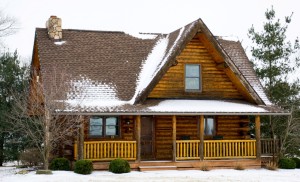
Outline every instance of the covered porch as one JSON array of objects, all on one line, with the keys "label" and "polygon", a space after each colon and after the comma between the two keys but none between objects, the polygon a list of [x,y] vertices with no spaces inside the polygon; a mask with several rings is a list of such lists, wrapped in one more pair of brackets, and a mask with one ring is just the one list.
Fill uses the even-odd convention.
[{"label": "covered porch", "polygon": [[[193,133],[187,128],[183,134],[182,126],[177,124],[183,121],[178,121],[178,115],[169,116],[170,122],[162,127],[155,124],[158,120],[155,121],[153,125],[145,126],[150,117],[145,117],[138,115],[132,120],[133,132],[133,140],[115,139],[96,141],[85,141],[83,137],[78,137],[78,141],[74,145],[74,159],[87,159],[95,162],[95,168],[104,169],[108,166],[108,162],[117,158],[121,158],[130,161],[132,168],[138,168],[145,165],[147,166],[152,165],[157,166],[158,164],[171,165],[178,167],[189,168],[199,167],[205,163],[215,167],[227,165],[237,165],[237,163],[244,163],[248,166],[260,167],[261,146],[260,141],[260,116],[255,116],[255,126],[256,138],[252,139],[245,137],[241,139],[216,138],[206,137],[204,132],[205,128],[205,115],[196,116],[198,124],[192,131],[198,131]],[[160,135],[163,135],[163,140],[160,140]],[[169,127],[169,129],[163,128],[163,127]],[[151,128],[156,131],[150,131]],[[124,121],[128,122],[125,118]],[[227,161],[228,163],[221,161]]]}]

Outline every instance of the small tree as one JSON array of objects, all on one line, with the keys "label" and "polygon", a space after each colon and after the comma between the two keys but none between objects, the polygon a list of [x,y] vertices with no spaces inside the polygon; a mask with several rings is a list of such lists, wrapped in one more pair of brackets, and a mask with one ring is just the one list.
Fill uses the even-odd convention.
[{"label": "small tree", "polygon": [[[299,58],[297,54],[300,48],[298,38],[292,43],[286,40],[286,33],[288,26],[291,21],[292,15],[286,17],[283,25],[280,20],[275,18],[275,12],[273,7],[265,12],[266,21],[263,25],[263,32],[256,32],[253,26],[249,29],[248,35],[255,45],[251,50],[254,60],[253,60],[257,75],[261,80],[268,96],[273,103],[278,105],[285,109],[289,109],[293,112],[296,111],[291,106],[299,106],[299,94],[300,88],[299,83],[299,79],[293,81],[289,78],[294,72],[295,68],[299,67]],[[283,147],[292,139],[286,134],[291,132],[294,124],[290,123],[300,122],[298,120],[292,119],[294,114],[292,113],[292,115],[288,117],[280,116],[282,117],[274,116],[262,117],[262,128],[263,135],[269,136],[275,140],[275,137],[280,137]],[[286,150],[281,150],[282,154],[286,153]],[[284,147],[280,149],[286,148]]]},{"label": "small tree", "polygon": [[19,132],[26,136],[32,145],[31,147],[37,148],[43,156],[44,168],[46,171],[49,166],[50,154],[59,146],[65,143],[73,142],[72,141],[77,133],[77,129],[80,123],[80,116],[76,115],[66,115],[59,112],[68,106],[65,99],[60,99],[62,95],[67,94],[71,88],[70,76],[66,74],[66,72],[59,68],[50,69],[53,73],[51,78],[47,78],[47,85],[43,84],[43,80],[40,79],[36,71],[32,70],[29,88],[25,89],[21,96],[14,97],[14,109],[11,115],[14,127],[12,128],[15,132]]}]

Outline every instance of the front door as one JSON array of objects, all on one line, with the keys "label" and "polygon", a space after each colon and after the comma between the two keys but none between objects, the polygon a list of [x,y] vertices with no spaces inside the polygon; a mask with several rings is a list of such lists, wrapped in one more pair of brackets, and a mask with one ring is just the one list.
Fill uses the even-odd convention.
[{"label": "front door", "polygon": [[149,160],[154,159],[154,154],[153,143],[154,145],[153,138],[154,130],[153,121],[153,117],[151,116],[143,116],[141,119],[141,159],[144,160]]}]

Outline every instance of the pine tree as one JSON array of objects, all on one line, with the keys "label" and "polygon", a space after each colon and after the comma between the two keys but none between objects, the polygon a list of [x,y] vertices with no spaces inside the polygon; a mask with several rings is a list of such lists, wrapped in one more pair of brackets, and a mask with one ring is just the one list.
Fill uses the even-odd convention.
[{"label": "pine tree", "polygon": [[[280,19],[276,19],[275,12],[273,7],[265,12],[266,21],[263,25],[263,31],[259,32],[255,31],[253,26],[249,29],[248,34],[255,46],[251,49],[254,60],[253,60],[256,72],[258,76],[261,80],[268,96],[273,103],[282,107],[283,108],[291,111],[291,108],[299,108],[299,92],[300,90],[299,79],[293,80],[292,81],[291,76],[294,72],[296,67],[297,69],[300,63],[298,55],[300,47],[298,37],[293,43],[287,41],[286,32],[291,21],[292,15],[286,17],[283,24]],[[281,151],[282,154],[287,154],[287,148],[289,141],[292,141],[287,134],[293,132],[290,126],[291,117],[296,113],[292,113],[290,117],[279,117],[271,116],[262,118],[262,135],[273,138],[277,137],[284,141]],[[293,119],[294,124],[299,125],[299,120]],[[295,112],[299,112],[298,109],[292,109]],[[299,147],[300,143],[294,146]]]},{"label": "pine tree", "polygon": [[[12,92],[21,93],[24,86],[24,81],[26,77],[25,72],[26,74],[26,67],[21,67],[19,61],[17,52],[12,53],[6,52],[1,55],[0,60],[0,166],[2,166],[3,162],[10,159],[16,159],[17,154],[15,154],[15,157],[9,155],[17,152],[19,145],[11,145],[15,142],[20,140],[15,138],[15,134],[9,132],[8,130],[10,126],[9,123],[10,118],[8,116],[12,109],[13,101]],[[7,150],[11,150],[8,154]]]}]

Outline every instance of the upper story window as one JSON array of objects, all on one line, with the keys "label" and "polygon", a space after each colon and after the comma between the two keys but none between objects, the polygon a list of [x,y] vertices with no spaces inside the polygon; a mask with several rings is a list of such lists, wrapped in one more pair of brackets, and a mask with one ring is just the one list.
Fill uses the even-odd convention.
[{"label": "upper story window", "polygon": [[204,120],[204,135],[207,136],[211,136],[215,134],[216,126],[215,122],[215,118],[212,116],[206,116]]},{"label": "upper story window", "polygon": [[201,65],[197,64],[186,64],[185,67],[185,90],[188,91],[201,91]]},{"label": "upper story window", "polygon": [[115,136],[119,136],[119,124],[118,117],[108,116],[110,117],[96,116],[90,118],[89,129],[89,136],[96,137]]}]

